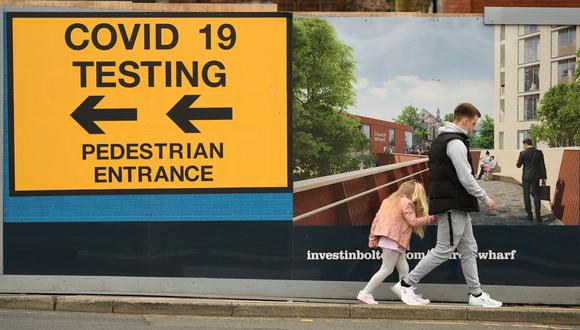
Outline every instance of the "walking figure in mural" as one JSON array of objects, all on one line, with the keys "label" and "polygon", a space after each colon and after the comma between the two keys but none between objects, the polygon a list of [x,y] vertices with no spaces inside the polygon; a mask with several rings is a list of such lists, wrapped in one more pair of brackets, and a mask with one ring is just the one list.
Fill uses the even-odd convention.
[{"label": "walking figure in mural", "polygon": [[527,138],[523,140],[524,151],[521,151],[516,165],[519,169],[523,164],[522,177],[522,181],[524,202],[527,215],[529,221],[533,222],[533,216],[531,206],[530,193],[533,197],[537,223],[542,223],[541,213],[540,186],[540,179],[542,186],[545,186],[545,182],[547,177],[543,153],[534,147],[531,138]]},{"label": "walking figure in mural", "polygon": [[423,226],[436,221],[437,217],[428,215],[428,205],[425,190],[422,184],[413,180],[403,183],[396,191],[383,201],[373,221],[369,237],[369,247],[374,248],[380,247],[382,251],[382,266],[373,276],[363,290],[359,292],[357,299],[368,304],[377,304],[372,293],[393,271],[395,265],[400,278],[408,274],[409,268],[406,258],[406,252],[409,248],[410,244],[411,233],[415,232],[421,239],[424,235]]},{"label": "walking figure in mural", "polygon": [[438,130],[438,135],[433,142],[429,155],[429,213],[438,216],[437,241],[436,246],[425,255],[413,270],[393,287],[395,294],[405,303],[411,305],[421,305],[429,301],[424,299],[415,292],[416,286],[420,280],[435,268],[449,259],[456,248],[461,256],[461,266],[469,291],[469,304],[484,307],[500,307],[503,303],[493,299],[486,293],[481,290],[477,266],[477,243],[473,233],[470,212],[479,212],[478,199],[486,204],[490,210],[496,209],[496,204],[479,185],[475,179],[472,167],[472,161],[469,149],[469,138],[473,133],[474,129],[481,114],[476,107],[468,103],[463,103],[454,108],[454,123],[447,123]]}]

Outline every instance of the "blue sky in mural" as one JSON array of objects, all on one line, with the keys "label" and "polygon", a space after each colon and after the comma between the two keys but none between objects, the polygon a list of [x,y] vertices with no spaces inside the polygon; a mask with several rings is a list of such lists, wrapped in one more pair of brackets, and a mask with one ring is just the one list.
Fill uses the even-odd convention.
[{"label": "blue sky in mural", "polygon": [[374,17],[359,18],[347,17],[331,17],[327,20],[334,26],[338,37],[353,48],[357,63],[356,76],[357,105],[349,109],[350,113],[391,121],[405,105],[412,105],[428,110],[434,115],[439,107],[442,115],[452,111],[459,102],[471,102],[485,114],[493,115],[493,70],[494,28],[483,24],[482,18],[448,18]]}]

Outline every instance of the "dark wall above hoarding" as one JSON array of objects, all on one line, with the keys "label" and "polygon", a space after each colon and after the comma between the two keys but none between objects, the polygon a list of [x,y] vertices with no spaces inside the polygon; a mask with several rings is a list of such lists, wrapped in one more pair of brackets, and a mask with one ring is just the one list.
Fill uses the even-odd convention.
[{"label": "dark wall above hoarding", "polygon": [[[557,1],[551,0],[430,0],[408,1],[381,0],[272,0],[271,3],[277,4],[279,11],[325,12],[412,12],[435,13],[483,13],[485,7],[580,7],[580,0],[561,0]],[[168,2],[177,3],[252,3],[255,1],[247,0],[202,0],[198,1],[194,0],[171,0]],[[136,2],[155,2],[150,0],[137,0]]]},{"label": "dark wall above hoarding", "polygon": [[440,11],[444,13],[483,13],[485,7],[580,7],[580,0],[560,0],[556,1],[552,0],[445,0]]}]

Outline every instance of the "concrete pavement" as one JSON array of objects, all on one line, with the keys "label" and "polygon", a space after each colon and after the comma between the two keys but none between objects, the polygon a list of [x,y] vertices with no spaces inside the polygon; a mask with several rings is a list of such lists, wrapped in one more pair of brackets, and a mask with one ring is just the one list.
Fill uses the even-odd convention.
[{"label": "concrete pavement", "polygon": [[0,310],[0,329],[19,330],[41,329],[46,330],[162,330],[170,329],[223,330],[278,330],[282,329],[295,330],[385,330],[496,330],[500,329],[517,330],[536,330],[541,329],[564,330],[579,329],[575,326],[543,324],[524,322],[455,321],[451,320],[408,320],[313,318],[263,317],[203,316],[146,315],[110,313],[95,313],[16,310]]},{"label": "concrete pavement", "polygon": [[580,307],[507,306],[491,309],[471,307],[459,304],[431,304],[427,306],[408,306],[398,302],[383,302],[378,305],[368,305],[347,301],[339,303],[271,301],[232,300],[226,299],[205,299],[125,296],[51,295],[5,294],[0,296],[0,309],[40,310],[53,311],[167,315],[245,317],[276,317],[370,319],[421,320],[489,321],[532,322],[545,324],[580,325]]}]

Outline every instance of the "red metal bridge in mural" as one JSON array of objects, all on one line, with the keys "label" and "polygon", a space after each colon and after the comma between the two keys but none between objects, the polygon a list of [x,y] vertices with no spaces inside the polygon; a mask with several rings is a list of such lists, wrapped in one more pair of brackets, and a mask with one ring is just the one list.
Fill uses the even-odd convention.
[{"label": "red metal bridge in mural", "polygon": [[[382,201],[398,188],[399,184],[407,180],[414,179],[423,183],[428,190],[429,167],[427,156],[400,154],[379,154],[379,164],[388,164],[373,168],[295,182],[294,187],[294,224],[308,226],[342,225],[347,226],[370,225]],[[559,174],[551,207],[553,214],[566,225],[580,225],[579,186],[580,150],[566,150],[563,154]],[[478,168],[478,160],[480,156],[480,151],[472,151],[473,166],[475,172]]]}]

